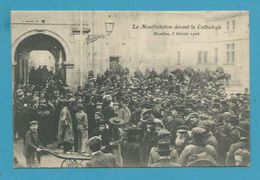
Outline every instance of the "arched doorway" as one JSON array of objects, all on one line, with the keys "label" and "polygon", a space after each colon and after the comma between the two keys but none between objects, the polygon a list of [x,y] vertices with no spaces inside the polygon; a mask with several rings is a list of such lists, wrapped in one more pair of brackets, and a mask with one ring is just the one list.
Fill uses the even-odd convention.
[{"label": "arched doorway", "polygon": [[63,75],[64,81],[66,81],[66,70],[64,64],[66,60],[66,54],[63,46],[59,40],[50,35],[42,33],[36,33],[38,34],[33,34],[27,37],[20,41],[15,50],[14,55],[15,66],[14,69],[14,81],[15,85],[21,84],[25,84],[29,82],[29,74],[32,67],[36,69],[40,66],[46,66],[50,72],[50,70],[55,72],[60,71],[62,68],[64,72]]}]

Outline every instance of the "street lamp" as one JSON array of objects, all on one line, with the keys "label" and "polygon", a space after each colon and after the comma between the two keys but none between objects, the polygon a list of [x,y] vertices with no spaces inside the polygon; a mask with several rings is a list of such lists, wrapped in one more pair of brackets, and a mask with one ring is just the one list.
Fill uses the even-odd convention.
[{"label": "street lamp", "polygon": [[109,35],[113,32],[114,22],[111,17],[111,15],[109,15],[108,18],[105,23],[106,31],[108,34]]},{"label": "street lamp", "polygon": [[[107,20],[105,21],[105,25],[107,36],[109,36],[113,31],[114,25],[115,24],[111,17],[111,15],[109,15]],[[106,35],[96,35],[92,34],[94,35],[88,35],[87,40],[87,44],[92,43],[101,38],[105,38],[106,36]]]}]

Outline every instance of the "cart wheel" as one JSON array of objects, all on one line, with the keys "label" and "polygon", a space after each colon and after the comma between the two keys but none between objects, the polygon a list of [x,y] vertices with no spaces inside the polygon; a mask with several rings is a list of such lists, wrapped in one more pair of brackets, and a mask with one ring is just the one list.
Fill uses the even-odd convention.
[{"label": "cart wheel", "polygon": [[83,163],[84,165],[84,160],[79,161],[81,162],[77,162],[77,167],[82,168],[84,167]]},{"label": "cart wheel", "polygon": [[70,159],[64,159],[61,164],[61,167],[64,168],[73,168],[78,167],[78,164],[76,160]]}]

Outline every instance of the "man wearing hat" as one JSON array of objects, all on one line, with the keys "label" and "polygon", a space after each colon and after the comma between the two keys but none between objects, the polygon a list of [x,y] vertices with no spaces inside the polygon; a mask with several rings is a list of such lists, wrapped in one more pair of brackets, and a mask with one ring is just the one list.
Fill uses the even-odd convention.
[{"label": "man wearing hat", "polygon": [[118,110],[118,117],[123,120],[124,120],[123,128],[127,128],[130,124],[131,116],[131,112],[128,106],[129,106],[129,102],[130,100],[127,96],[123,96],[121,99],[120,104],[120,108]]},{"label": "man wearing hat", "polygon": [[140,134],[142,130],[141,128],[137,128],[136,126],[131,126],[133,127],[129,127],[126,131],[126,140],[122,142],[121,148],[122,154],[123,163],[123,167],[140,167],[142,164],[141,159],[142,161],[141,155],[140,136]]},{"label": "man wearing hat", "polygon": [[237,118],[233,112],[225,112],[224,115],[226,116],[226,120],[225,121],[227,125],[228,130],[229,130],[227,135],[230,139],[231,140],[231,144],[237,143],[239,140],[240,136],[240,132],[238,127],[239,123],[238,116]]},{"label": "man wearing hat", "polygon": [[99,137],[95,136],[93,136],[93,137],[89,139],[88,144],[90,149],[92,153],[91,160],[87,163],[86,167],[117,167],[116,161],[115,157],[111,154],[110,153],[106,154],[101,151],[101,140]]},{"label": "man wearing hat", "polygon": [[97,127],[97,123],[95,119],[95,113],[97,110],[97,106],[98,106],[97,102],[98,96],[93,96],[93,95],[89,97],[89,99],[88,101],[85,97],[85,103],[83,104],[86,104],[85,107],[84,111],[87,113],[88,119],[88,124],[89,130],[88,128],[89,135],[93,134],[93,132],[96,128]]},{"label": "man wearing hat", "polygon": [[103,117],[104,115],[104,120],[108,123],[109,123],[109,119],[112,117],[115,117],[116,116],[113,108],[112,97],[111,95],[105,95],[103,98],[102,111]]},{"label": "man wearing hat", "polygon": [[241,128],[240,127],[241,135],[241,136],[238,142],[231,145],[229,151],[228,150],[227,155],[225,163],[228,166],[234,166],[236,162],[235,161],[235,152],[239,149],[245,149],[249,151],[250,150],[249,139],[249,124],[248,122],[244,123],[246,122],[240,124]]},{"label": "man wearing hat", "polygon": [[109,125],[110,141],[109,145],[110,151],[115,157],[116,159],[117,164],[120,166],[122,166],[122,161],[121,148],[121,144],[124,134],[123,130],[120,128],[124,121],[123,120],[118,118],[119,117],[111,117],[109,120],[110,125]]},{"label": "man wearing hat", "polygon": [[91,136],[91,137],[96,136],[100,137],[101,138],[101,142],[102,146],[101,148],[102,152],[107,153],[107,152],[111,152],[109,146],[109,144],[111,140],[111,134],[108,128],[108,126],[104,120],[105,119],[100,119],[97,124],[97,127],[93,132]]},{"label": "man wearing hat", "polygon": [[216,129],[214,135],[215,136],[218,143],[217,149],[216,149],[218,154],[222,156],[219,156],[219,163],[224,164],[225,164],[225,156],[229,150],[230,146],[232,143],[231,137],[229,136],[230,132],[229,128],[228,128],[226,123],[224,122],[227,122],[229,118],[225,113],[220,113],[216,118]]},{"label": "man wearing hat", "polygon": [[76,96],[74,101],[70,104],[69,110],[71,114],[72,120],[72,124],[74,136],[74,147],[75,149],[73,150],[80,152],[80,148],[78,146],[81,141],[78,137],[79,133],[78,134],[77,124],[76,113],[80,112],[79,111],[79,106],[83,105],[81,104],[82,100],[80,96]]},{"label": "man wearing hat", "polygon": [[210,120],[203,120],[205,121],[200,121],[199,123],[199,127],[203,128],[207,131],[205,139],[206,144],[208,144],[213,145],[217,150],[218,143],[215,137],[212,132],[212,130],[215,125],[214,121]]},{"label": "man wearing hat", "polygon": [[78,152],[81,153],[85,153],[86,151],[86,145],[88,137],[88,122],[87,115],[83,110],[84,106],[82,104],[78,104],[77,109],[78,107],[78,111],[75,115],[75,117],[77,128],[76,127],[78,142],[77,141]]},{"label": "man wearing hat", "polygon": [[24,99],[24,93],[22,89],[18,89],[16,92],[15,96],[14,107],[14,136],[16,139],[18,135],[19,138],[23,137],[23,127],[22,129],[24,122],[24,118],[23,118],[25,102]]},{"label": "man wearing hat", "polygon": [[151,167],[180,167],[180,165],[171,160],[170,153],[171,153],[173,149],[170,144],[170,141],[165,139],[160,139],[158,143],[158,148],[157,146],[156,151],[159,155],[160,156],[158,160],[154,163],[148,166]]},{"label": "man wearing hat", "polygon": [[51,129],[53,128],[52,124],[53,116],[51,109],[47,104],[45,99],[41,100],[40,101],[40,102],[37,113],[37,119],[39,123],[39,129],[38,127],[39,137],[42,144],[42,146],[47,147],[48,144],[52,142],[53,137],[51,136],[55,133],[51,133],[55,130]]},{"label": "man wearing hat", "polygon": [[[187,166],[190,163],[194,161],[198,161],[199,159],[199,157],[203,157],[203,161],[206,165],[205,158],[209,161],[207,161],[207,165],[210,164],[213,166],[217,164],[216,163],[218,160],[218,156],[214,146],[210,145],[207,145],[205,142],[205,137],[207,133],[208,132],[204,129],[199,127],[196,127],[192,129],[192,135],[191,133],[192,140],[191,144],[187,145],[182,152],[179,158],[178,163],[183,166]],[[211,158],[206,158],[206,157],[210,157]],[[214,161],[211,160],[213,159]]]},{"label": "man wearing hat", "polygon": [[177,129],[175,142],[175,146],[178,153],[178,154],[182,154],[181,153],[186,146],[186,145],[190,143],[191,139],[190,134],[190,130],[188,126],[182,125],[180,126],[178,126]]},{"label": "man wearing hat", "polygon": [[187,117],[185,123],[190,129],[191,129],[197,126],[199,122],[198,115],[197,113],[193,112],[194,113],[190,113]]},{"label": "man wearing hat", "polygon": [[35,167],[39,165],[40,161],[40,156],[38,152],[42,150],[38,147],[40,143],[39,140],[38,131],[37,133],[38,127],[38,122],[36,121],[31,121],[30,124],[30,128],[26,133],[24,139],[24,148],[23,152],[25,157],[27,166],[30,167]]},{"label": "man wearing hat", "polygon": [[171,111],[172,110],[168,110],[166,113],[164,123],[167,129],[170,131],[171,135],[171,141],[170,139],[171,144],[174,144],[175,142],[176,137],[177,127],[184,124],[184,120],[181,114],[179,114],[179,112],[175,110]]},{"label": "man wearing hat", "polygon": [[72,149],[72,148],[74,141],[74,136],[72,124],[72,119],[71,114],[68,108],[69,104],[69,102],[68,101],[64,101],[62,107],[62,109],[59,116],[58,134],[58,143],[63,146],[63,149],[64,153],[68,153],[69,154]]},{"label": "man wearing hat", "polygon": [[[157,145],[151,148],[149,157],[148,162],[148,166],[149,166],[155,163],[159,160],[160,156],[156,150],[158,148],[158,144]],[[158,142],[161,140],[165,140],[170,141],[170,132],[168,130],[164,129],[163,129],[158,132]],[[177,162],[178,158],[178,154],[177,150],[173,147],[175,146],[171,146],[171,150],[172,149],[170,153],[169,152],[169,156],[172,162]]]},{"label": "man wearing hat", "polygon": [[151,114],[147,117],[149,117],[145,123],[144,125],[145,127],[143,134],[142,143],[141,142],[142,152],[143,153],[142,155],[143,161],[145,165],[148,164],[149,154],[151,150],[152,147],[156,145],[158,141],[157,134],[155,130],[154,116]]}]

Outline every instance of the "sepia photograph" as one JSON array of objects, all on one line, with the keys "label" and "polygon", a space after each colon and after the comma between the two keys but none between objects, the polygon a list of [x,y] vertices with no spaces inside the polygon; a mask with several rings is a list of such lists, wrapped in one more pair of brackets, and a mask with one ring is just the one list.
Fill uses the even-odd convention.
[{"label": "sepia photograph", "polygon": [[226,167],[251,167],[250,154],[250,89],[249,18],[249,11],[11,11],[12,82],[13,132],[13,164],[13,168],[93,168],[114,167],[121,168],[136,167],[143,168]]}]

